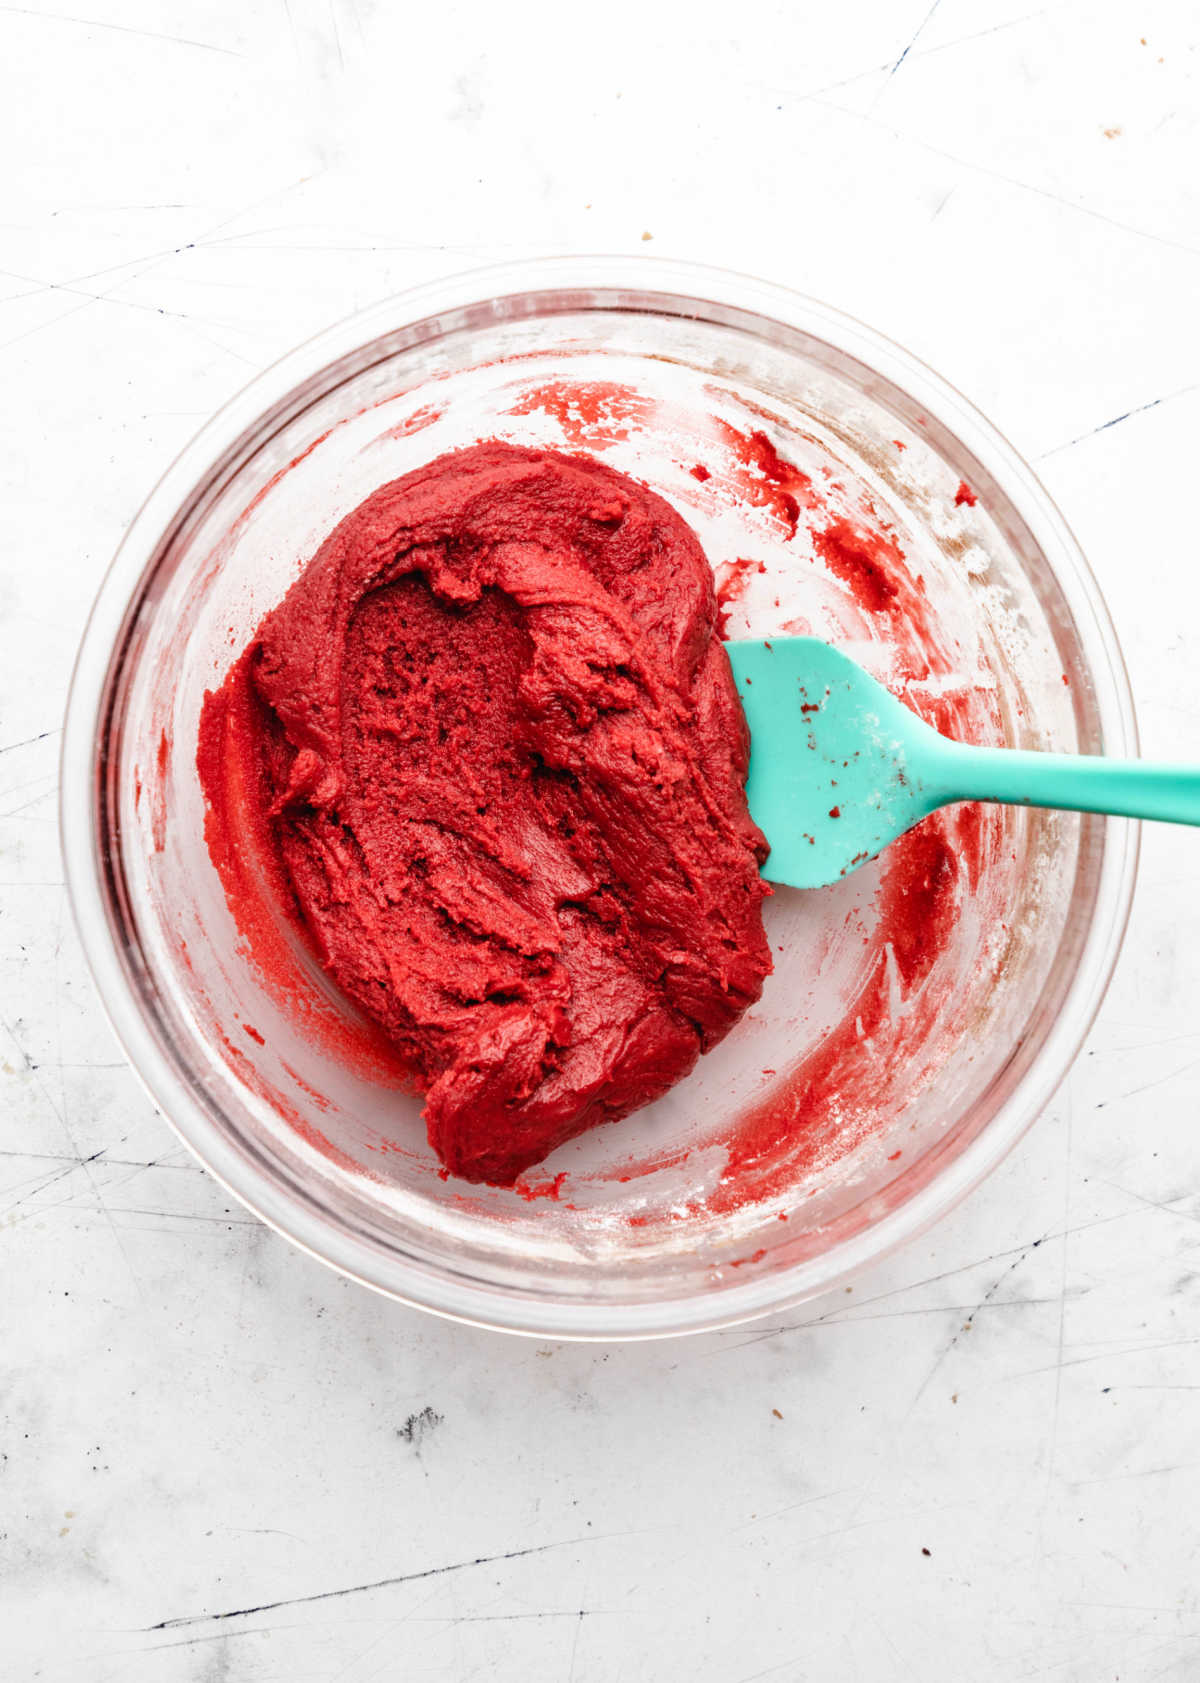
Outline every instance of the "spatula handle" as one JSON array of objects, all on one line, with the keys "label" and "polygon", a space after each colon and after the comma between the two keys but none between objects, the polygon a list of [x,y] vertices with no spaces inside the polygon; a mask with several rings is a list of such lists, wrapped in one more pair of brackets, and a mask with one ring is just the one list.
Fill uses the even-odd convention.
[{"label": "spatula handle", "polygon": [[977,800],[1087,811],[1200,826],[1200,767],[1113,759],[1097,756],[1072,756],[1014,750],[974,748],[941,739],[932,749],[925,782],[927,794],[940,805],[960,800]]}]

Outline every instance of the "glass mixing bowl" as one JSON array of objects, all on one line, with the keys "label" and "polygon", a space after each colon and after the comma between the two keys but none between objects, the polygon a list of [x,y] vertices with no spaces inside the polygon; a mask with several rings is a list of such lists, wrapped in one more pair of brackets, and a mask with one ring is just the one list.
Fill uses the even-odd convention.
[{"label": "glass mixing bowl", "polygon": [[[944,1006],[902,1058],[868,1042],[860,1053],[883,1071],[872,1103],[842,1117],[834,1094],[821,1150],[795,1149],[752,1197],[730,1197],[728,1132],[744,1117],[793,1102],[836,1014],[852,1014],[865,963],[890,962],[872,947],[872,866],[820,897],[780,891],[766,909],[776,968],[759,1006],[660,1103],[566,1146],[514,1190],[471,1186],[442,1177],[425,1141],[419,1103],[375,1038],[282,925],[251,942],[236,928],[207,851],[194,747],[201,703],[334,523],[380,483],[481,436],[591,450],[672,498],[723,573],[749,585],[728,604],[732,635],[805,628],[837,637],[887,676],[888,644],[779,525],[770,463],[786,457],[894,532],[965,675],[942,672],[942,690],[961,683],[983,736],[1016,745],[1125,756],[1137,752],[1131,699],[1113,629],[1076,542],[1031,470],[960,394],[891,342],[822,304],[750,278],[656,260],[575,258],[516,265],[443,280],[384,303],[328,331],[263,374],[206,426],[148,497],[104,581],[79,652],[64,731],[61,816],[69,892],[100,995],[132,1064],[179,1135],[232,1194],[297,1245],[366,1285],[441,1314],[538,1336],[631,1338],[706,1329],[774,1311],[833,1287],[933,1221],[997,1164],[1044,1105],[1071,1062],[1102,998],[1124,931],[1136,870],[1137,826],[1076,816],[991,810],[991,865],[962,904],[961,930],[937,973]],[[716,459],[731,439],[742,443],[740,478]]]}]

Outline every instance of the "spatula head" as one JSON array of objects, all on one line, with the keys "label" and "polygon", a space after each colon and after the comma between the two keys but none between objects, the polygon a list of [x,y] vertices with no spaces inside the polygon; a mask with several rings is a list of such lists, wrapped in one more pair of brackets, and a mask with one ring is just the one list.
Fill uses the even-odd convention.
[{"label": "spatula head", "polygon": [[848,656],[816,638],[730,641],[727,648],[750,729],[752,746],[747,792],[751,814],[772,847],[762,874],[774,881],[808,889],[835,883],[875,855],[940,803],[930,788],[928,769],[941,738]]}]

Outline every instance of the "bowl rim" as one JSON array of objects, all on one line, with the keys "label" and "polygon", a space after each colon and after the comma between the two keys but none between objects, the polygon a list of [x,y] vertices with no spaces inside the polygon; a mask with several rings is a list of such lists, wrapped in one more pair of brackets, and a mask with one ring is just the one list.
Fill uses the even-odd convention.
[{"label": "bowl rim", "polygon": [[100,851],[97,762],[120,635],[148,565],[195,491],[253,425],[328,366],[378,339],[434,316],[519,295],[635,290],[752,312],[819,339],[879,373],[936,417],[987,468],[1021,515],[1048,560],[1092,662],[1102,738],[1111,751],[1136,756],[1138,735],[1127,670],[1103,596],[1074,534],[1035,472],[1003,435],[956,388],[906,349],[849,315],[787,286],[720,268],[648,256],[577,255],[523,260],[461,271],[397,293],[315,335],[259,373],[210,418],[162,474],[130,524],[103,578],[84,629],[69,688],[60,755],[60,835],[67,890],[83,950],[109,1023],[143,1088],[181,1141],[236,1200],[300,1250],[382,1295],[460,1322],[532,1336],[579,1340],[635,1340],[715,1330],[786,1309],[839,1287],[942,1218],[990,1173],[1024,1135],[1064,1079],[1100,1007],[1121,948],[1132,905],[1141,830],[1135,821],[1107,820],[1092,916],[1057,1018],[1024,1078],[972,1141],[897,1208],[816,1258],[712,1293],[612,1305],[537,1299],[384,1252],[347,1228],[322,1222],[281,1183],[269,1182],[237,1151],[158,1041],[127,972],[107,909],[106,867]]}]

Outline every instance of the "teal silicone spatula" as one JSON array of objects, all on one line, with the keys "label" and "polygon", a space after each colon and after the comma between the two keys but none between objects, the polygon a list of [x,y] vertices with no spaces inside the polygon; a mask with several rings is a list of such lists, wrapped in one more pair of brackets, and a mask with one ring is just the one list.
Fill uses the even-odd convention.
[{"label": "teal silicone spatula", "polygon": [[752,751],[747,788],[750,812],[772,846],[763,874],[771,880],[806,889],[836,883],[938,807],[973,800],[1071,809],[1200,825],[1200,768],[969,746],[948,739],[924,722],[845,654],[815,638],[730,641],[727,647],[751,732]]}]

